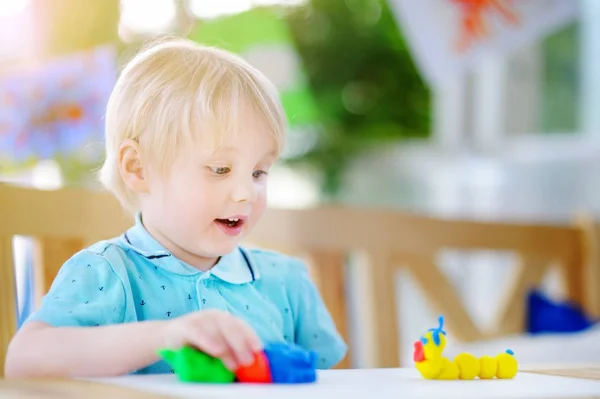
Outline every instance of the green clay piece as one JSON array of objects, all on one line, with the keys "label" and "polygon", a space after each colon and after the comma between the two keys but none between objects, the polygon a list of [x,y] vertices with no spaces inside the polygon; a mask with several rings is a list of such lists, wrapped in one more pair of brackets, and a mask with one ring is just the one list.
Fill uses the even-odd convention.
[{"label": "green clay piece", "polygon": [[220,359],[208,355],[193,348],[185,346],[177,350],[165,349],[159,350],[158,353],[173,369],[179,380],[185,382],[218,383],[232,383],[235,379],[235,374],[226,367]]}]

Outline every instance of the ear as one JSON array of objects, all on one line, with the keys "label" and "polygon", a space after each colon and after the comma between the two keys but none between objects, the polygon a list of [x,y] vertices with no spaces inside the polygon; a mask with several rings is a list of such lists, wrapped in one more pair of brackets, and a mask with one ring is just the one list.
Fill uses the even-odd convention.
[{"label": "ear", "polygon": [[124,141],[119,148],[119,171],[124,182],[129,189],[137,193],[147,193],[149,187],[144,170],[139,150],[139,146],[137,142],[129,139]]}]

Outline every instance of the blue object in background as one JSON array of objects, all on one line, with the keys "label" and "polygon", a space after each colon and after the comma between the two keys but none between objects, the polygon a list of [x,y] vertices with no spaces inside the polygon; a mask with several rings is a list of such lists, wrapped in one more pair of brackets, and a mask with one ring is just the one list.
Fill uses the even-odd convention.
[{"label": "blue object in background", "polygon": [[295,345],[284,343],[270,343],[265,346],[264,351],[269,363],[273,383],[308,383],[316,381],[316,365],[318,357],[317,353],[313,351],[307,351]]},{"label": "blue object in background", "polygon": [[[23,324],[29,316],[34,310],[34,297],[35,293],[34,280],[34,274],[33,243],[31,238],[27,238],[23,247],[24,251],[24,264],[15,264],[15,267],[24,267],[24,279],[21,281],[22,285],[18,286],[16,291],[18,308],[17,311],[17,329],[20,329]],[[18,299],[22,297],[22,302]]]},{"label": "blue object in background", "polygon": [[[35,69],[19,69],[7,74],[3,74],[0,80],[0,161],[15,166],[28,163],[32,160],[74,156],[88,156],[90,143],[104,142],[104,115],[107,102],[117,77],[117,55],[113,46],[102,46],[88,51],[70,55],[50,61]],[[95,163],[97,159],[83,160]]]},{"label": "blue object in background", "polygon": [[579,306],[568,302],[556,302],[551,300],[540,291],[534,290],[529,293],[527,300],[527,331],[532,334],[549,333],[569,333],[582,331],[597,323],[587,316]]}]

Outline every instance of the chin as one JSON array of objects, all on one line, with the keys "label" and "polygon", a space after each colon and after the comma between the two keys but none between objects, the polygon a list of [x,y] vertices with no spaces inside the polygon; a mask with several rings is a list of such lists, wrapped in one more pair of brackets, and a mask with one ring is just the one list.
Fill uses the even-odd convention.
[{"label": "chin", "polygon": [[230,242],[223,242],[215,243],[211,246],[210,251],[206,251],[212,254],[210,256],[218,257],[227,255],[234,251],[241,243],[237,240]]}]

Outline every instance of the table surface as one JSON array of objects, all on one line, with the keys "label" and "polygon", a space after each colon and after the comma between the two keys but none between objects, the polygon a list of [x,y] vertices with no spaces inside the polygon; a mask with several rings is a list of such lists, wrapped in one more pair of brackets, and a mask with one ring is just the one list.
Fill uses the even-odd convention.
[{"label": "table surface", "polygon": [[317,383],[302,385],[256,385],[240,384],[218,385],[179,383],[174,375],[127,376],[114,378],[79,379],[0,380],[0,399],[11,397],[26,398],[107,398],[115,399],[128,398],[205,398],[209,399],[224,398],[305,398],[315,399],[339,397],[350,398],[441,398],[579,398],[600,398],[600,365],[588,365],[580,367],[557,367],[525,368],[513,380],[435,381],[424,381],[414,369],[377,369],[333,370],[319,372]]}]

